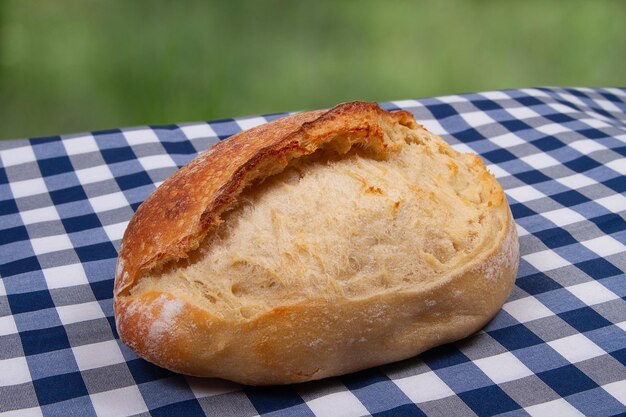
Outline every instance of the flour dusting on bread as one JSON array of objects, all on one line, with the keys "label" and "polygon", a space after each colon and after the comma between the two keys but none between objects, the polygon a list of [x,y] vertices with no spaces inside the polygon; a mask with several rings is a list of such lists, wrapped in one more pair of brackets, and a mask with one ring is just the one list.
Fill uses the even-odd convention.
[{"label": "flour dusting on bread", "polygon": [[161,342],[163,335],[170,331],[175,324],[175,322],[183,310],[184,304],[182,301],[170,298],[163,295],[161,295],[152,303],[160,309],[159,315],[154,318],[151,322],[148,337],[157,343]]}]

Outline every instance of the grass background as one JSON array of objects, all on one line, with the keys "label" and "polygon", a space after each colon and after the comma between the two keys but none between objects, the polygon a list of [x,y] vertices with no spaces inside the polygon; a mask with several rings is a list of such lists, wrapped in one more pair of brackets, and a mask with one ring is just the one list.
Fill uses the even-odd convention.
[{"label": "grass background", "polygon": [[626,86],[626,1],[454,1],[324,1],[152,1],[58,0],[52,1],[0,0],[0,139],[39,136],[125,126],[174,123],[323,107],[355,99],[383,101],[475,91],[545,85],[592,86]]}]

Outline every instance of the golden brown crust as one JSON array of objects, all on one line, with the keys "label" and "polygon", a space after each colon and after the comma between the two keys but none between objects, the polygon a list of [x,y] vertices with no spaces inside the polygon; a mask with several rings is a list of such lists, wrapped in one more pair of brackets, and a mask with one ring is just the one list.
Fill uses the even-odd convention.
[{"label": "golden brown crust", "polygon": [[[312,154],[332,138],[344,135],[352,142],[367,147],[377,147],[380,154],[385,152],[385,129],[398,124],[414,128],[418,126],[409,112],[384,112],[376,104],[355,102],[340,105],[328,111],[309,112],[287,117],[237,135],[214,146],[175,174],[141,205],[125,233],[116,273],[114,308],[120,338],[143,357],[161,366],[190,375],[219,377],[249,384],[281,384],[301,382],[342,374],[410,357],[434,346],[460,339],[480,329],[495,314],[511,291],[518,266],[518,244],[514,223],[501,187],[490,196],[489,204],[500,227],[489,250],[479,253],[465,265],[424,290],[386,293],[356,299],[342,298],[331,303],[321,298],[278,307],[247,320],[229,321],[215,316],[189,299],[163,292],[149,291],[132,294],[130,290],[139,278],[166,262],[186,257],[219,222],[221,214],[230,207],[246,185],[281,171],[291,158]],[[490,183],[496,181],[484,170],[484,180]]]},{"label": "golden brown crust", "polygon": [[292,115],[238,134],[211,147],[167,180],[140,206],[127,227],[120,252],[115,284],[115,294],[119,294],[131,286],[140,275],[170,260],[185,258],[188,252],[196,248],[203,237],[219,224],[221,214],[235,201],[241,190],[253,181],[283,170],[289,159],[311,154],[327,141],[338,135],[349,135],[353,141],[382,141],[381,117],[414,127],[416,123],[410,113],[402,111],[388,113],[373,103],[353,102],[339,105],[327,111],[314,111]]}]

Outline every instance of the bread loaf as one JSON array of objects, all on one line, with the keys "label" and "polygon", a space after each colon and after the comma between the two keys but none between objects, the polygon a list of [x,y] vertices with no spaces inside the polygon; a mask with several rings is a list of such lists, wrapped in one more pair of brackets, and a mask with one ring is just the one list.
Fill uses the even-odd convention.
[{"label": "bread loaf", "polygon": [[138,209],[125,232],[117,264],[114,295],[115,318],[120,338],[143,358],[166,368],[189,375],[218,377],[248,384],[288,384],[343,374],[411,357],[435,346],[463,338],[479,330],[496,314],[512,289],[518,265],[517,233],[502,188],[476,155],[460,153],[415,122],[412,114],[402,111],[386,112],[373,103],[351,102],[323,111],[314,111],[285,117],[236,135],[211,147],[163,183]]}]

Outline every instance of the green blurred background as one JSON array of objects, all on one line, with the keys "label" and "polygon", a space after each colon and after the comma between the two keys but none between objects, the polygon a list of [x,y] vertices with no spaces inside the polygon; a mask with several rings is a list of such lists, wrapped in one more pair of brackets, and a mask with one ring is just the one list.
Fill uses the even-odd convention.
[{"label": "green blurred background", "polygon": [[626,1],[359,1],[134,1],[60,0],[52,1],[0,0],[0,138],[5,139],[147,124],[163,124],[324,107],[343,101],[358,99],[382,101],[496,89],[546,85],[591,86],[626,86]]}]

